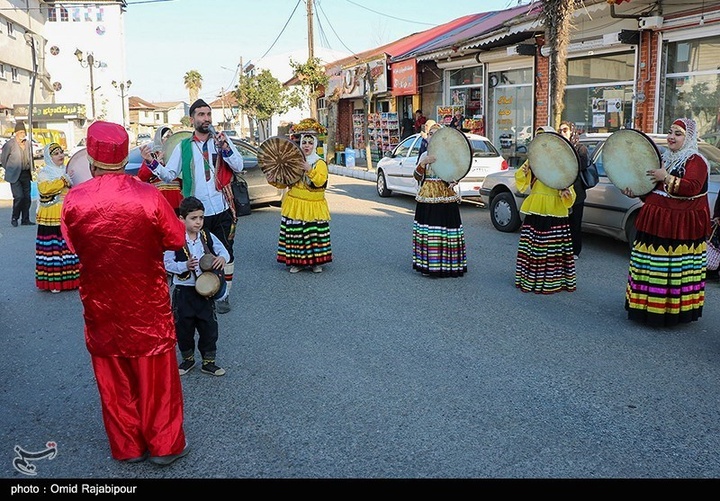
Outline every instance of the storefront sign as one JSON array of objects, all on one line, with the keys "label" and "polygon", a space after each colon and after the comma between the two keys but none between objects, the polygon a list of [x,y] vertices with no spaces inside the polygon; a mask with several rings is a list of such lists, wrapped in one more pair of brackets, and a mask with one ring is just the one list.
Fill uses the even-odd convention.
[{"label": "storefront sign", "polygon": [[381,59],[342,70],[342,86],[343,84],[342,98],[363,97],[366,93],[366,86],[369,80],[373,80],[373,93],[382,93],[387,92],[387,69],[385,59]]},{"label": "storefront sign", "polygon": [[[57,120],[86,119],[86,107],[84,104],[70,103],[68,104],[39,104],[33,105],[33,120]],[[13,115],[17,118],[28,118],[29,105],[15,105],[13,109]]]},{"label": "storefront sign", "polygon": [[391,67],[392,94],[394,96],[414,95],[418,93],[417,86],[417,64],[415,59],[392,64]]}]

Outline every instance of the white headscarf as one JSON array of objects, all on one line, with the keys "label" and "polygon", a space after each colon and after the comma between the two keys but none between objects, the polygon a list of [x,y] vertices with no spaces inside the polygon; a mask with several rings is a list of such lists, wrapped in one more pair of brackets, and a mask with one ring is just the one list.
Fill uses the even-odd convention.
[{"label": "white headscarf", "polygon": [[306,160],[310,165],[314,165],[320,158],[316,150],[317,150],[318,142],[317,137],[313,134],[301,134],[300,139],[300,144],[302,144],[302,140],[306,137],[312,138],[313,142],[313,147],[311,155],[306,156]]},{"label": "white headscarf", "polygon": [[695,121],[689,118],[681,118],[674,121],[673,124],[685,130],[685,139],[682,147],[676,151],[672,151],[668,148],[664,150],[662,157],[665,168],[669,174],[680,177],[683,177],[685,173],[685,162],[693,155],[698,155],[705,162],[709,174],[710,170],[710,165],[706,158],[699,153],[698,146],[698,139],[697,126]]},{"label": "white headscarf", "polygon": [[51,151],[62,147],[57,143],[51,143],[44,148],[44,158],[45,164],[38,173],[38,182],[54,181],[61,178],[66,172],[65,164],[58,166],[53,160]]}]

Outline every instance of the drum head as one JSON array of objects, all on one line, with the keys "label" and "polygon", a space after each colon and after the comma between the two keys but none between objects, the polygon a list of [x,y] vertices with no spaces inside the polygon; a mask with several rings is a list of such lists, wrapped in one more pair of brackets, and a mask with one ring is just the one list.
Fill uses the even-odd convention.
[{"label": "drum head", "polygon": [[86,151],[86,148],[82,148],[75,153],[70,159],[66,167],[66,172],[70,178],[72,185],[74,186],[84,182],[92,178],[90,170],[90,166]]},{"label": "drum head", "polygon": [[269,180],[274,178],[275,182],[289,186],[294,184],[302,178],[304,170],[305,157],[301,149],[294,142],[278,136],[269,138],[261,143],[259,147],[258,158],[258,164],[263,172]]},{"label": "drum head", "polygon": [[180,132],[173,133],[167,140],[163,146],[163,154],[164,164],[167,164],[171,155],[175,148],[182,140],[187,138],[191,138],[193,134],[189,131],[178,131]]},{"label": "drum head", "polygon": [[220,289],[220,277],[215,273],[210,271],[206,271],[197,276],[195,286],[197,293],[204,297],[213,297]]},{"label": "drum head", "polygon": [[472,164],[472,146],[465,134],[451,127],[440,127],[431,137],[428,143],[428,155],[432,155],[436,158],[435,162],[431,164],[431,170],[437,176],[447,182],[455,182],[459,181],[466,176],[470,169]]},{"label": "drum head", "polygon": [[548,131],[535,136],[528,145],[528,158],[530,166],[535,176],[543,183],[549,187],[557,189],[565,189],[573,184],[578,175],[580,160],[578,153],[569,141],[558,133]]},{"label": "drum head", "polygon": [[206,253],[200,258],[199,262],[199,266],[202,271],[209,271],[213,269],[212,267],[215,256],[210,253]]},{"label": "drum head", "polygon": [[662,156],[654,142],[643,132],[632,129],[622,129],[610,134],[602,148],[602,161],[605,172],[611,182],[621,190],[628,188],[636,195],[645,195],[654,189],[656,183],[647,175],[646,170],[662,168]]}]

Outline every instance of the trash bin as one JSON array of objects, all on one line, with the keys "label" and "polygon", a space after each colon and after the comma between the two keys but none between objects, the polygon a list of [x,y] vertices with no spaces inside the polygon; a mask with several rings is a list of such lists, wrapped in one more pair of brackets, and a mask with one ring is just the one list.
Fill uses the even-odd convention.
[{"label": "trash bin", "polygon": [[355,153],[354,149],[346,148],[345,153],[345,165],[348,167],[355,167]]}]

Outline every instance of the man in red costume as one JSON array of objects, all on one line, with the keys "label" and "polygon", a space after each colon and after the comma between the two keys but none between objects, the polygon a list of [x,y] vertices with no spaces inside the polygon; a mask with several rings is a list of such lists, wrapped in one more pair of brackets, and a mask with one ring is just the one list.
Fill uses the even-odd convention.
[{"label": "man in red costume", "polygon": [[181,249],[185,243],[185,228],[161,193],[153,186],[123,172],[128,159],[129,141],[127,133],[120,125],[99,121],[88,127],[86,146],[92,179],[73,187],[65,198],[62,214],[62,231],[71,249],[78,255],[80,262],[80,296],[84,310],[86,345],[91,357],[101,399],[103,419],[113,459],[137,463],[148,457],[154,463],[165,466],[188,453],[183,426],[183,398],[175,352],[176,338],[162,251]]}]

